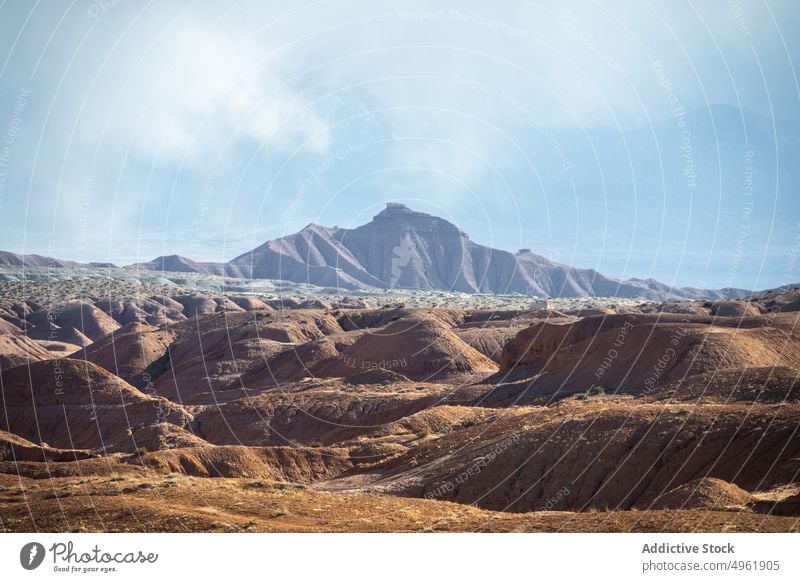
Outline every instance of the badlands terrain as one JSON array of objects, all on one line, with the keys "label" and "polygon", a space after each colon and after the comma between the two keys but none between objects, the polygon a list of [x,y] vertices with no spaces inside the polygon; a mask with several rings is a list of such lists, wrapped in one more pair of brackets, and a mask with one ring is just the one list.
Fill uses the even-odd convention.
[{"label": "badlands terrain", "polygon": [[262,281],[261,288],[232,290],[222,277],[181,273],[109,277],[75,274],[67,264],[57,277],[15,276],[11,268],[0,283],[0,531],[797,531],[800,527],[800,342],[797,335],[800,292],[790,288],[741,299],[659,303],[614,299],[557,299],[545,304],[520,296],[483,296],[417,291],[338,296],[301,286]]}]

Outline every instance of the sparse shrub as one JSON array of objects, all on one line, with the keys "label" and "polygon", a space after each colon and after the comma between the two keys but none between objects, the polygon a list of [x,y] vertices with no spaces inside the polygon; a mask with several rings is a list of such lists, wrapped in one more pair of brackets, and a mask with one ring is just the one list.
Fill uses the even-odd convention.
[{"label": "sparse shrub", "polygon": [[306,489],[305,485],[301,483],[286,481],[278,481],[273,484],[273,487],[278,490],[291,490]]},{"label": "sparse shrub", "polygon": [[121,460],[124,462],[136,461],[148,453],[148,449],[145,447],[138,447],[135,451],[125,456],[123,456]]}]

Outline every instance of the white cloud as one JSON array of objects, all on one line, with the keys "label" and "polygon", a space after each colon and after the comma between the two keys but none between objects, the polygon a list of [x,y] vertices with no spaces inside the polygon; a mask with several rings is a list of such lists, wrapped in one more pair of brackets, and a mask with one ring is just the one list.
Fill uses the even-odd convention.
[{"label": "white cloud", "polygon": [[257,55],[264,54],[264,47],[238,46],[234,35],[219,31],[210,34],[200,26],[184,23],[157,46],[157,58],[136,75],[136,82],[128,85],[123,101],[128,105],[120,110],[116,120],[125,128],[135,132],[138,149],[172,158],[187,156],[191,160],[198,160],[211,153],[215,154],[224,146],[245,139],[268,143],[264,149],[269,153],[278,148],[293,148],[304,141],[309,152],[323,153],[330,143],[326,122],[306,99],[289,87],[273,68],[269,59],[258,59]]}]

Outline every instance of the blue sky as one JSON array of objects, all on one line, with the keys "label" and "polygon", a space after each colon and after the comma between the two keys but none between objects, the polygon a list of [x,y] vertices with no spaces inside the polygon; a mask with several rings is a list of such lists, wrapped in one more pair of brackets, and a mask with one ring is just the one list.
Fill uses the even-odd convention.
[{"label": "blue sky", "polygon": [[37,2],[5,0],[0,11],[0,249],[123,264],[174,252],[199,260],[227,260],[271,238],[296,231],[310,222],[345,227],[365,223],[390,200],[454,221],[477,242],[511,250],[530,248],[555,260],[621,277],[652,277],[668,283],[691,286],[764,288],[800,280],[797,259],[800,237],[800,92],[796,71],[800,6],[793,2],[598,3],[476,2],[238,2],[221,7],[211,2]]}]

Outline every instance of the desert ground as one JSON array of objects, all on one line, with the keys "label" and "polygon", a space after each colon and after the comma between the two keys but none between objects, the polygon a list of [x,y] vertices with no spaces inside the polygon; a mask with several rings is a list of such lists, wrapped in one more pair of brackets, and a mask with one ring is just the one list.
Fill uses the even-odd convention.
[{"label": "desert ground", "polygon": [[800,527],[800,341],[797,335],[800,291],[790,288],[735,301],[647,302],[593,298],[549,301],[544,307],[528,298],[414,292],[348,296],[273,285],[269,290],[197,284],[187,276],[19,278],[7,275],[0,283],[0,531],[798,531]]}]

